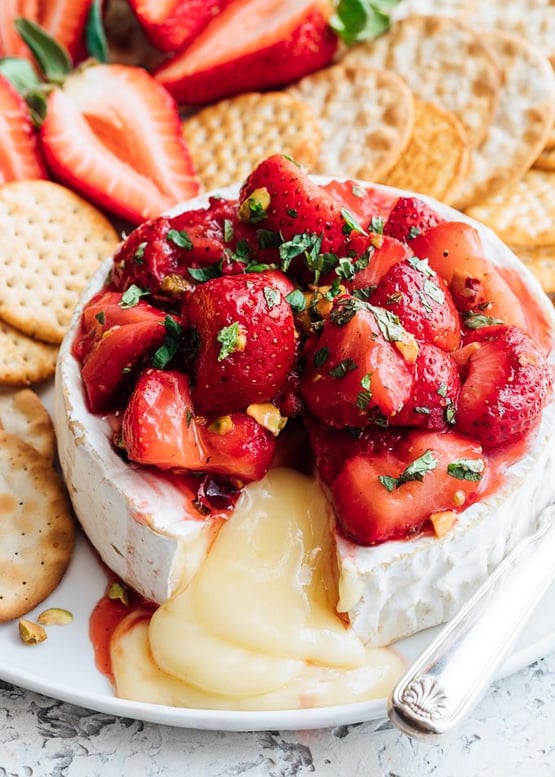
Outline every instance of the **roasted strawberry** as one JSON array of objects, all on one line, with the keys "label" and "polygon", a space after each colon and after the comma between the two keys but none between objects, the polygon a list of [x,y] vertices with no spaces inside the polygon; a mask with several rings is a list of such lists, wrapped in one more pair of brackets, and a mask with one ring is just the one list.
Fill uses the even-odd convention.
[{"label": "roasted strawberry", "polygon": [[326,191],[344,207],[350,211],[365,230],[369,232],[381,232],[386,221],[396,201],[396,196],[384,190],[378,190],[374,187],[360,184],[359,182],[351,180],[344,181],[332,180],[321,187]]},{"label": "roasted strawberry", "polygon": [[474,317],[479,316],[481,321],[488,319],[493,323],[499,322],[524,327],[524,318],[519,300],[492,263],[487,259],[479,233],[474,227],[462,222],[443,222],[411,240],[411,248],[419,258],[428,258],[430,267],[447,281],[456,307],[466,319],[470,319],[470,327]]},{"label": "roasted strawberry", "polygon": [[380,234],[370,234],[370,245],[365,253],[360,257],[351,260],[352,274],[347,275],[344,282],[347,289],[364,299],[370,299],[376,287],[388,270],[402,260],[412,257],[413,253],[407,245],[394,238]]},{"label": "roasted strawberry", "polygon": [[110,212],[134,223],[142,222],[197,194],[198,186],[181,131],[176,105],[164,89],[143,69],[121,65],[94,65],[76,71],[67,77],[62,88],[53,88],[48,97],[47,115],[40,129],[41,144],[48,167],[59,180]]},{"label": "roasted strawberry", "polygon": [[0,74],[0,184],[16,180],[46,178],[46,171],[41,157],[36,135],[26,103],[9,81]]},{"label": "roasted strawberry", "polygon": [[316,283],[337,265],[339,257],[362,255],[371,244],[370,237],[356,222],[353,216],[334,198],[309,178],[305,171],[294,162],[281,154],[275,154],[262,161],[248,177],[241,189],[239,217],[249,223],[256,224],[282,236],[283,241],[279,250],[284,264],[288,269],[294,260],[305,264],[304,273],[308,272],[308,280],[314,278]]},{"label": "roasted strawberry", "polygon": [[84,361],[97,342],[101,340],[106,332],[115,327],[124,327],[130,324],[151,323],[164,324],[165,312],[147,303],[141,296],[141,290],[137,287],[126,294],[107,290],[103,290],[94,296],[85,306],[82,313],[79,330],[73,344],[73,353],[80,361]]},{"label": "roasted strawberry", "polygon": [[393,425],[415,426],[430,430],[442,430],[455,423],[456,410],[461,384],[457,365],[451,355],[437,347],[428,343],[419,344],[418,355],[414,365],[414,375],[410,397],[399,413],[390,420]]},{"label": "roasted strawberry", "polygon": [[124,412],[121,433],[122,445],[131,461],[164,469],[214,473],[244,482],[260,479],[270,467],[275,449],[275,438],[251,417],[243,413],[236,413],[216,419],[210,423],[199,423],[194,414],[188,379],[184,373],[173,370],[147,369],[140,375]]},{"label": "roasted strawberry", "polygon": [[[314,335],[307,347],[305,356],[306,366],[301,381],[301,392],[306,409],[323,424],[332,427],[363,427],[372,422],[384,424],[401,409],[410,396],[413,369],[398,349],[407,343],[407,333],[389,312],[346,295],[337,299],[329,317],[324,323],[319,336]],[[416,359],[417,346],[414,342],[414,355]]]},{"label": "roasted strawberry", "polygon": [[324,0],[283,0],[279,4],[273,0],[235,0],[207,24],[192,44],[164,63],[155,72],[155,76],[180,103],[191,104],[207,103],[242,92],[262,90],[284,85],[326,65],[331,61],[337,46],[337,39],[328,24],[332,6]]},{"label": "roasted strawberry", "polygon": [[406,330],[412,333],[419,340],[431,343],[447,351],[452,351],[459,347],[461,340],[461,327],[460,318],[445,280],[433,271],[426,260],[421,260],[413,256],[392,266],[381,279],[371,299],[372,303],[385,308],[397,316]]},{"label": "roasted strawberry", "polygon": [[426,233],[430,229],[445,220],[426,203],[417,197],[408,197],[400,196],[392,209],[384,226],[384,234],[392,236],[403,242],[411,241],[419,235]]},{"label": "roasted strawberry", "polygon": [[466,368],[467,374],[461,389],[456,416],[456,426],[458,430],[480,441],[484,448],[494,448],[521,440],[533,430],[552,389],[553,379],[552,369],[544,356],[532,340],[518,327],[498,325],[484,327],[473,332],[468,341],[479,346],[471,349]]},{"label": "roasted strawberry", "polygon": [[206,416],[239,411],[252,404],[269,402],[286,389],[289,375],[295,366],[297,350],[297,335],[291,307],[285,298],[284,290],[293,291],[294,287],[281,273],[268,271],[215,278],[199,286],[184,299],[183,313],[189,328],[189,335],[197,344],[196,355],[192,366],[193,384],[192,393],[196,410]]},{"label": "roasted strawberry", "polygon": [[129,0],[129,4],[145,32],[155,47],[162,51],[172,52],[184,47],[197,36],[213,17],[221,11],[222,3],[218,0]]},{"label": "roasted strawberry", "polygon": [[343,533],[358,544],[371,545],[395,539],[403,539],[420,531],[432,514],[441,511],[457,511],[470,505],[479,495],[481,481],[487,466],[480,446],[467,438],[452,432],[440,433],[413,431],[393,450],[367,456],[357,455],[347,460],[331,487],[338,523]]}]

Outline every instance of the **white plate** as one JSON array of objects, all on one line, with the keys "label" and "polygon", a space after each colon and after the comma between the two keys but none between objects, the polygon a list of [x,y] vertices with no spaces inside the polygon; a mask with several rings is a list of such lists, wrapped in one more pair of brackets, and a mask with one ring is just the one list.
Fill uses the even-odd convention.
[{"label": "white plate", "polygon": [[[328,727],[386,718],[386,700],[311,709],[260,712],[222,711],[177,708],[152,704],[147,704],[116,698],[108,679],[96,669],[92,644],[89,637],[89,617],[94,607],[105,591],[107,582],[106,574],[87,540],[79,533],[76,552],[67,573],[58,589],[28,617],[32,618],[49,605],[69,609],[75,617],[70,625],[48,627],[48,640],[35,646],[25,646],[19,639],[16,621],[0,625],[0,678],[33,691],[99,711],[177,727],[233,731],[274,730],[297,730]],[[499,677],[515,672],[555,649],[555,584],[548,591],[529,622],[515,650],[502,668]],[[436,630],[432,629],[397,643],[396,650],[408,660],[414,659],[428,643]]]}]

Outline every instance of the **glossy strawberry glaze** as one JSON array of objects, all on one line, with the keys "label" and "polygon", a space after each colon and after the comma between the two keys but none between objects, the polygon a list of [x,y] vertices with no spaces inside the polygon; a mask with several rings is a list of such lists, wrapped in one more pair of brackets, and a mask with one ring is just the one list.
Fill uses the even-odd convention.
[{"label": "glossy strawberry glaze", "polygon": [[546,354],[549,354],[553,347],[554,334],[552,326],[545,311],[537,303],[529,287],[514,269],[506,267],[498,267],[496,269],[517,296],[521,303],[527,326],[527,332],[535,341]]}]

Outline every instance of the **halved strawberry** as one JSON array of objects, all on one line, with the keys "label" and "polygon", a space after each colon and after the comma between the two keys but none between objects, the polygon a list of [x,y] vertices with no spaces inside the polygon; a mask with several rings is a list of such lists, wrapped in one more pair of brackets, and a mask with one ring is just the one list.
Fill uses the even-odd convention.
[{"label": "halved strawberry", "polygon": [[415,426],[431,430],[443,430],[455,422],[457,403],[461,387],[461,382],[456,363],[450,354],[429,343],[420,343],[418,355],[414,365],[414,376],[411,393],[409,398],[399,413],[390,420],[393,425]]},{"label": "halved strawberry", "polygon": [[160,66],[155,72],[155,76],[181,104],[202,104],[246,91],[261,90],[282,86],[330,63],[337,46],[337,38],[328,24],[332,9],[327,0],[234,0],[203,29],[192,44]]},{"label": "halved strawberry", "polygon": [[378,190],[374,187],[351,180],[344,181],[333,180],[321,186],[326,191],[343,206],[348,208],[365,230],[371,232],[382,231],[377,229],[385,223],[397,199],[396,195],[384,190]]},{"label": "halved strawberry", "polygon": [[38,20],[40,24],[50,35],[55,40],[66,48],[74,62],[84,58],[86,50],[84,41],[86,21],[94,0],[39,0],[39,11]]},{"label": "halved strawberry", "polygon": [[146,369],[139,377],[123,415],[121,434],[122,445],[131,460],[141,464],[155,466],[161,469],[183,470],[218,474],[245,482],[262,478],[271,465],[276,443],[275,438],[251,417],[243,413],[230,414],[211,423],[200,423],[194,414],[188,378],[184,373],[173,370]]},{"label": "halved strawberry", "polygon": [[16,180],[34,179],[47,177],[44,165],[41,158],[36,133],[26,103],[9,81],[0,74],[0,184]]},{"label": "halved strawberry", "polygon": [[93,65],[70,74],[61,88],[56,88],[49,94],[47,116],[40,129],[41,144],[49,168],[57,178],[107,210],[134,223],[153,217],[174,205],[195,195],[198,189],[189,155],[180,130],[179,118],[175,104],[168,94],[143,69],[119,65]]},{"label": "halved strawberry", "polygon": [[475,316],[524,328],[524,317],[519,300],[493,264],[487,259],[479,233],[475,228],[464,222],[445,222],[431,228],[411,241],[411,247],[418,257],[428,259],[430,267],[448,282],[455,305],[465,318],[471,318]]},{"label": "halved strawberry", "polygon": [[196,410],[208,416],[245,409],[249,404],[270,402],[286,388],[289,376],[295,365],[297,349],[297,336],[292,310],[284,296],[295,288],[282,273],[266,271],[214,278],[199,286],[184,298],[183,314],[190,329],[190,335],[198,345],[192,366],[193,384],[192,392]]},{"label": "halved strawberry", "polygon": [[336,300],[329,317],[324,323],[320,334],[309,341],[305,354],[306,366],[301,382],[301,393],[307,410],[324,425],[337,428],[346,427],[361,428],[372,422],[385,423],[400,410],[410,396],[412,381],[412,366],[406,362],[394,342],[400,343],[406,333],[386,310],[369,305],[349,296],[343,296]]},{"label": "halved strawberry", "polygon": [[338,523],[343,533],[358,544],[371,545],[395,539],[403,539],[420,531],[433,513],[446,510],[456,512],[474,502],[479,494],[481,481],[487,466],[479,444],[453,432],[440,433],[413,431],[393,449],[368,455],[357,455],[347,460],[331,487]]},{"label": "halved strawberry", "polygon": [[220,12],[222,4],[220,0],[129,0],[129,4],[145,32],[155,47],[163,51],[175,51],[184,47],[197,36],[210,20]]},{"label": "halved strawberry", "polygon": [[9,56],[22,57],[33,61],[33,57],[29,49],[17,32],[13,23],[15,19],[22,17],[38,23],[39,15],[39,0],[3,0],[0,4],[0,56],[5,57]]},{"label": "halved strawberry", "polygon": [[384,226],[384,233],[404,242],[411,241],[420,234],[424,234],[428,230],[445,220],[426,203],[417,197],[406,197],[400,196],[392,209]]},{"label": "halved strawberry", "polygon": [[385,308],[397,316],[406,330],[412,333],[419,340],[431,343],[447,351],[452,351],[459,347],[461,340],[461,325],[459,315],[453,301],[446,281],[429,267],[428,262],[413,256],[392,266],[381,279],[371,299],[372,303]]},{"label": "halved strawberry", "polygon": [[543,354],[531,339],[518,327],[498,325],[484,327],[473,332],[466,342],[479,345],[471,351],[466,366],[467,374],[461,389],[456,416],[456,426],[461,432],[479,440],[485,448],[494,448],[521,440],[533,430],[552,389],[553,381],[552,369]]}]

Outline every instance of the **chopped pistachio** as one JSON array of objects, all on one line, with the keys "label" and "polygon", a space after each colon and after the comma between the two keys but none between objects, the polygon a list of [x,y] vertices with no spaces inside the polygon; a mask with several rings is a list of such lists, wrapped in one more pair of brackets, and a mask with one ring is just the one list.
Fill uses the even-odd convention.
[{"label": "chopped pistachio", "polygon": [[241,202],[238,212],[238,217],[241,222],[246,223],[257,223],[266,218],[267,211],[271,200],[267,187],[261,187],[253,191],[246,199]]},{"label": "chopped pistachio", "polygon": [[20,639],[25,644],[36,644],[47,639],[47,634],[43,626],[27,619],[23,618],[19,620],[18,626]]},{"label": "chopped pistachio", "polygon": [[225,415],[217,418],[208,425],[208,430],[216,434],[220,435],[224,435],[228,433],[232,430],[234,426],[233,421],[231,415]]},{"label": "chopped pistachio", "polygon": [[410,333],[406,332],[400,340],[395,340],[394,345],[401,354],[406,362],[409,364],[414,364],[417,358],[419,350],[418,344],[414,336]]},{"label": "chopped pistachio", "polygon": [[448,510],[434,512],[429,516],[436,536],[441,537],[445,535],[453,526],[457,520],[457,515],[454,511]]},{"label": "chopped pistachio", "polygon": [[109,599],[115,600],[119,600],[125,605],[129,604],[129,600],[127,588],[120,582],[116,582],[111,585],[108,590],[107,595]]},{"label": "chopped pistachio", "polygon": [[251,416],[255,420],[268,431],[275,436],[278,436],[285,426],[287,422],[287,418],[281,415],[279,408],[271,403],[256,403],[248,406],[246,410],[247,415]]},{"label": "chopped pistachio", "polygon": [[73,616],[71,612],[65,609],[54,607],[45,610],[40,613],[37,619],[38,623],[49,626],[50,625],[66,625],[72,622]]}]

